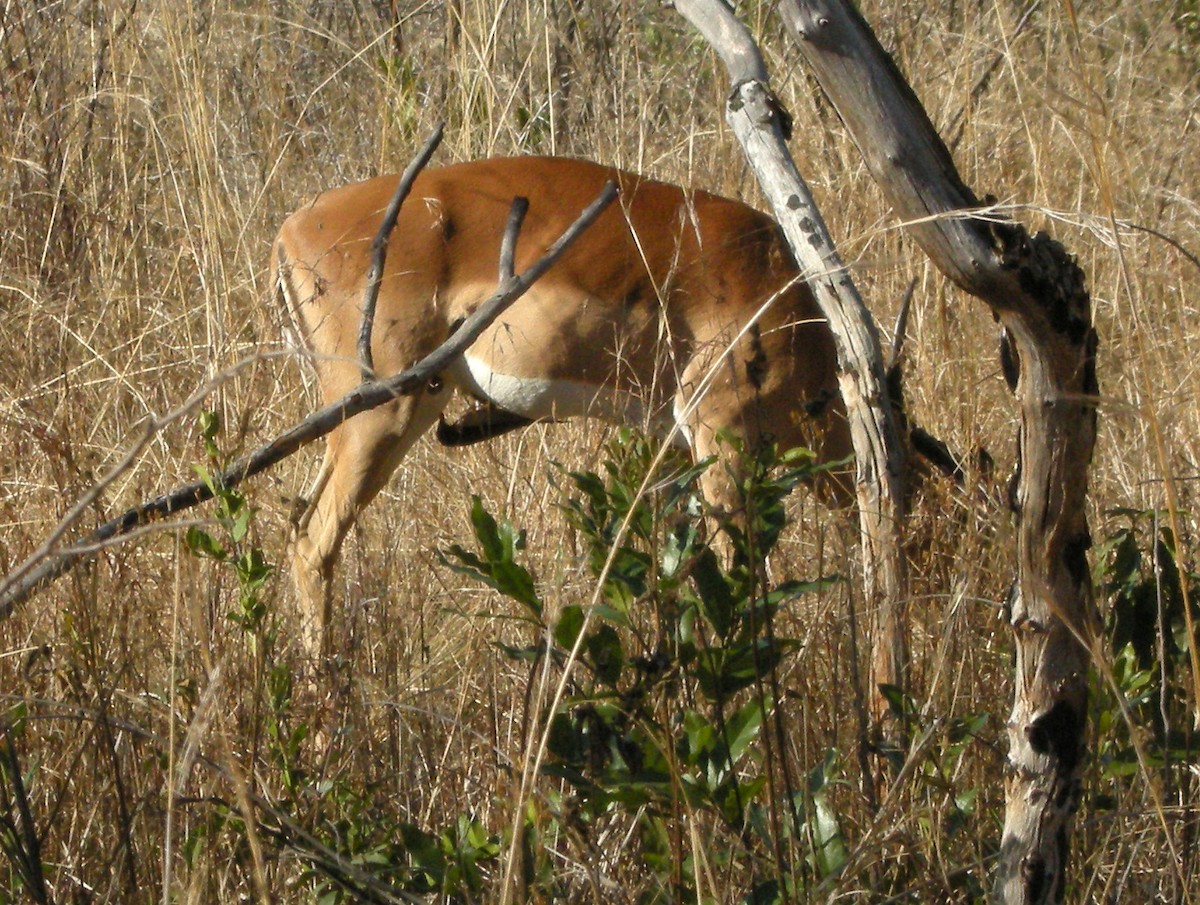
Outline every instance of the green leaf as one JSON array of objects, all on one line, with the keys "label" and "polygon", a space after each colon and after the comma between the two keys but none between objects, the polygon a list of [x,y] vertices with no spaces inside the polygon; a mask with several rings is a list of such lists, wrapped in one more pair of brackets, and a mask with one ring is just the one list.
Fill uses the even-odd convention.
[{"label": "green leaf", "polygon": [[769,674],[782,660],[785,655],[799,647],[798,642],[782,639],[757,638],[747,642],[732,644],[723,648],[710,648],[700,657],[696,672],[702,691],[712,700],[721,701],[729,696],[750,686],[758,679]]},{"label": "green leaf", "polygon": [[224,547],[206,531],[195,526],[190,526],[185,533],[184,542],[189,551],[194,555],[204,556],[217,561],[226,561],[228,554]]},{"label": "green leaf", "polygon": [[955,827],[965,825],[965,818],[975,813],[979,789],[969,789],[954,796],[953,803],[954,810],[951,816],[951,821],[947,826],[948,832],[952,832]]},{"label": "green leaf", "polygon": [[893,684],[879,683],[877,687],[878,692],[885,700],[893,716],[903,719],[913,714],[915,703],[900,687]]},{"label": "green leaf", "polygon": [[628,609],[620,610],[604,604],[598,604],[594,609],[595,616],[600,619],[621,628],[630,628],[630,623]]},{"label": "green leaf", "polygon": [[753,698],[748,701],[725,723],[724,734],[728,747],[727,757],[731,764],[736,766],[747,749],[757,738],[769,708],[766,702],[758,698]]},{"label": "green leaf", "polygon": [[609,685],[615,685],[620,677],[625,661],[624,653],[618,634],[610,625],[604,624],[589,635],[586,642],[588,658],[599,680]]},{"label": "green leaf", "polygon": [[510,561],[505,561],[493,564],[492,573],[495,580],[495,587],[503,593],[525,606],[535,615],[540,616],[542,612],[542,605],[531,573],[520,564]]},{"label": "green leaf", "polygon": [[[603,596],[609,607],[625,619],[636,601],[646,590],[645,574],[647,569],[630,550],[624,549],[615,558],[602,587]],[[601,550],[601,555],[596,556],[591,564],[594,573],[598,574],[603,567],[603,554]]]},{"label": "green leaf", "polygon": [[729,582],[721,569],[716,556],[710,549],[705,549],[698,557],[691,573],[699,599],[701,615],[706,619],[721,640],[726,640],[730,636],[737,605],[737,600],[731,591]]},{"label": "green leaf", "polygon": [[200,412],[199,421],[203,440],[213,440],[219,434],[221,427],[220,415],[216,412],[211,410]]},{"label": "green leaf", "polygon": [[716,456],[710,456],[685,468],[672,476],[663,503],[663,509],[673,509],[678,508],[682,505],[691,515],[699,516],[699,510],[693,511],[692,504],[696,502],[696,486],[699,479],[713,464],[716,460]]},{"label": "green leaf", "polygon": [[716,731],[711,722],[698,712],[690,710],[684,713],[683,726],[688,748],[687,763],[694,766],[700,763],[700,756],[708,752],[713,748],[716,737]]},{"label": "green leaf", "polygon": [[564,606],[554,629],[554,639],[559,646],[567,650],[573,649],[585,620],[583,608],[575,604]]},{"label": "green leaf", "polygon": [[195,472],[205,486],[214,497],[220,499],[223,488],[218,484],[208,468],[203,465],[196,464],[192,466]]},{"label": "green leaf", "polygon": [[533,577],[527,569],[515,561],[515,553],[524,546],[523,534],[515,532],[508,522],[498,523],[484,508],[480,497],[472,496],[471,519],[482,557],[453,544],[444,552],[438,551],[440,561],[452,570],[489,586],[524,605],[540,620],[542,613],[542,606]]},{"label": "green leaf", "polygon": [[213,461],[219,460],[221,452],[214,441],[221,429],[220,415],[214,411],[205,411],[200,413],[199,420],[202,440],[206,456]]},{"label": "green leaf", "polygon": [[24,732],[27,724],[28,714],[28,703],[20,701],[11,705],[3,715],[3,722],[7,725],[8,731],[19,739]]},{"label": "green leaf", "polygon": [[239,543],[246,537],[253,514],[253,510],[248,506],[239,506],[239,508],[233,516],[232,522],[229,527],[230,537],[234,543]]},{"label": "green leaf", "polygon": [[513,660],[529,662],[535,662],[544,652],[544,646],[540,645],[520,646],[511,645],[500,642],[495,642],[495,646],[504,652],[506,656]]},{"label": "green leaf", "polygon": [[688,524],[668,534],[659,557],[661,575],[665,578],[674,578],[692,555],[697,533],[695,524]]},{"label": "green leaf", "polygon": [[486,561],[492,563],[503,560],[509,551],[505,550],[496,519],[484,508],[481,498],[477,495],[472,495],[472,504],[470,516],[476,538]]},{"label": "green leaf", "polygon": [[732,774],[729,782],[725,783],[714,797],[721,814],[727,824],[736,830],[740,830],[745,822],[745,812],[754,799],[766,784],[766,776],[758,776],[740,784]]},{"label": "green leaf", "polygon": [[814,797],[813,803],[814,812],[810,825],[812,836],[811,864],[818,875],[823,878],[838,873],[848,860],[848,851],[837,816],[826,800],[824,795]]},{"label": "green leaf", "polygon": [[808,793],[814,797],[823,794],[825,788],[836,781],[839,774],[839,764],[840,756],[837,749],[831,748],[826,751],[822,763],[812,769],[808,775]]}]

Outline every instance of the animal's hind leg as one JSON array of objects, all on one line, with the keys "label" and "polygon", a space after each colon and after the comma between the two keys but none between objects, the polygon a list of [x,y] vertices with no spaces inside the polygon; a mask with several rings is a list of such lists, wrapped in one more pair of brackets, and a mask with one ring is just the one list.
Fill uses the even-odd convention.
[{"label": "animal's hind leg", "polygon": [[[734,391],[726,386],[711,386],[682,422],[694,461],[700,461],[710,457],[716,459],[701,475],[700,486],[709,510],[709,517],[705,519],[711,544],[726,568],[733,566],[734,548],[727,526],[741,527],[744,523],[744,501],[742,491],[745,469],[741,446],[752,448],[759,433],[741,417],[743,409]],[[681,394],[675,399],[675,412],[680,413],[688,410],[687,399]],[[685,372],[685,377],[695,386],[704,372],[697,364],[694,369],[700,377]]]},{"label": "animal's hind leg", "polygon": [[745,516],[742,488],[745,474],[745,464],[732,435],[722,439],[717,431],[704,424],[697,424],[692,430],[693,457],[699,461],[711,456],[716,459],[700,477],[700,487],[712,515],[707,520],[710,543],[726,568],[732,567],[734,559],[734,547],[727,527],[744,528]]},{"label": "animal's hind leg", "polygon": [[330,435],[314,495],[298,522],[292,552],[292,572],[302,612],[304,642],[310,654],[319,658],[328,653],[328,627],[331,615],[333,572],[344,538],[361,510],[379,493],[412,445],[436,420],[446,402],[444,397],[421,394],[366,412],[348,420]]}]

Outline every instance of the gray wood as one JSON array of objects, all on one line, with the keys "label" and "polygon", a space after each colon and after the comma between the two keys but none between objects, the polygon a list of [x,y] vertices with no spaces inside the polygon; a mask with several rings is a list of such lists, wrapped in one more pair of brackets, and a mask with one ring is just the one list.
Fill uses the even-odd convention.
[{"label": "gray wood", "polygon": [[954,284],[985,301],[1003,324],[1005,353],[1020,411],[1018,460],[1011,503],[1017,527],[1017,573],[1011,595],[1009,615],[1016,643],[1015,701],[1008,725],[1009,745],[1005,824],[994,890],[996,900],[1012,904],[1062,901],[1071,824],[1081,797],[1087,693],[1088,646],[1100,636],[1086,554],[1091,542],[1086,515],[1088,471],[1096,436],[1096,338],[1083,273],[1063,247],[1043,233],[1031,236],[1021,224],[994,215],[975,216],[981,203],[964,183],[916,96],[856,9],[841,0],[780,0],[782,18],[907,231]]},{"label": "gray wood", "polygon": [[388,245],[401,208],[409,193],[417,175],[423,170],[441,141],[444,133],[444,123],[439,123],[401,175],[396,189],[385,212],[379,228],[372,244],[371,262],[368,270],[357,345],[361,366],[362,381],[366,382],[375,378],[371,345],[376,307],[386,260]]},{"label": "gray wood", "polygon": [[783,124],[789,121],[766,84],[766,69],[752,37],[722,0],[676,0],[675,8],[709,40],[727,66],[733,87],[725,112],[835,337],[840,368],[839,384],[846,407],[855,452],[866,605],[874,617],[871,687],[876,729],[895,729],[881,724],[889,708],[877,689],[882,684],[906,687],[907,650],[904,613],[909,591],[906,563],[902,547],[902,528],[906,513],[906,446],[887,389],[884,358],[877,327],[842,261],[820,213],[786,146]]}]

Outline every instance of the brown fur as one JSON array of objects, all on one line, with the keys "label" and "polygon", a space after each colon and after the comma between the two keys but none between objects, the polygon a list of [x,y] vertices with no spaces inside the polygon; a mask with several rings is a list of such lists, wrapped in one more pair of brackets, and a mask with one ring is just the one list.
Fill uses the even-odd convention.
[{"label": "brown fur", "polygon": [[[638,401],[649,422],[671,422],[672,410],[690,401],[712,369],[712,381],[685,423],[696,458],[720,452],[715,436],[725,429],[753,444],[767,434],[786,447],[806,444],[827,461],[848,456],[852,448],[838,392],[834,340],[773,220],[741,203],[575,160],[546,158],[493,159],[426,171],[417,179],[392,236],[378,304],[372,348],[376,370],[383,377],[411,366],[445,340],[454,325],[496,290],[499,244],[513,196],[524,195],[531,202],[515,255],[518,271],[535,260],[597,194],[607,179],[618,180],[621,196],[544,277],[476,342],[468,353],[506,376],[566,380],[598,390],[617,389]],[[284,298],[314,362],[324,402],[336,400],[361,380],[356,345],[370,246],[397,178],[384,177],[322,193],[285,222],[275,245],[274,266]],[[296,529],[293,575],[307,618],[306,634],[312,648],[322,645],[330,611],[330,580],[341,542],[359,512],[382,488],[411,445],[436,422],[459,380],[452,372],[421,393],[358,416],[331,434],[314,494]],[[711,503],[730,512],[737,506],[734,481],[720,464],[706,472],[702,486]],[[848,499],[844,476],[828,480],[827,497]],[[776,297],[754,327],[737,336],[768,299]]]}]

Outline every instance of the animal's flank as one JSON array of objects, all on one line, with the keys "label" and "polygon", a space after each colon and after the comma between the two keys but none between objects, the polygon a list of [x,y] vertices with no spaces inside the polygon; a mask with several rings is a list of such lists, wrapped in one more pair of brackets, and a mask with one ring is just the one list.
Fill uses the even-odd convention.
[{"label": "animal's flank", "polygon": [[[838,398],[836,358],[831,333],[789,256],[781,253],[774,221],[741,203],[583,161],[552,158],[491,159],[426,171],[417,178],[392,235],[378,301],[372,351],[376,371],[385,378],[423,359],[497,284],[499,246],[514,196],[526,197],[530,207],[517,244],[515,265],[520,269],[548,246],[611,179],[619,184],[622,204],[608,208],[536,285],[477,340],[460,360],[417,395],[349,420],[329,437],[319,483],[294,543],[293,572],[314,649],[324,641],[334,564],[346,532],[419,437],[441,420],[437,438],[445,445],[472,444],[539,421],[589,415],[650,429],[686,442],[697,459],[724,452],[720,435],[738,435],[751,447],[770,434],[784,447],[807,445],[827,461],[845,459],[851,447]],[[324,401],[333,401],[358,383],[357,336],[370,245],[397,179],[384,177],[323,193],[287,220],[276,243],[274,267],[281,303],[301,342],[312,353]],[[738,511],[738,462],[730,460],[707,471],[704,492],[719,511]],[[440,416],[454,391],[476,398],[482,406],[449,425]],[[827,499],[850,497],[843,476],[830,476]],[[806,400],[829,400],[806,410]]]}]

